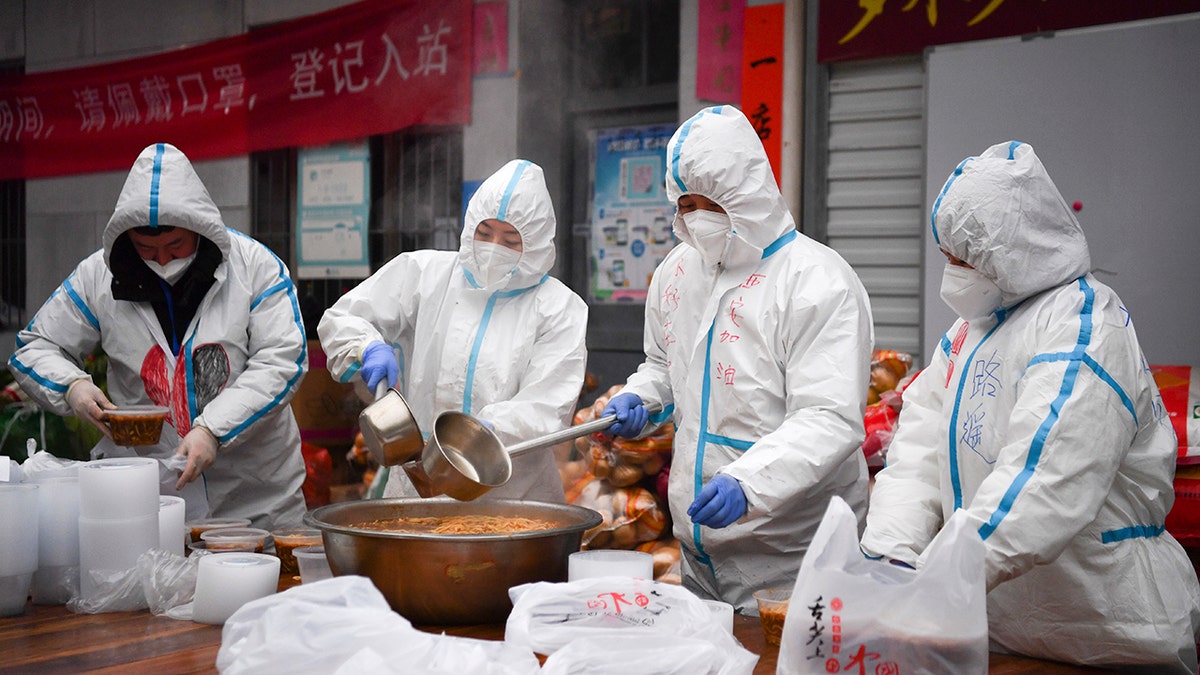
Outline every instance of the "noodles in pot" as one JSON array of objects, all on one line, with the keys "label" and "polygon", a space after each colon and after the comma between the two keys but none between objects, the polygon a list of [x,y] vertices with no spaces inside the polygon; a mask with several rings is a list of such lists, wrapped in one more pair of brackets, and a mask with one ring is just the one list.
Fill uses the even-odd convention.
[{"label": "noodles in pot", "polygon": [[354,525],[361,529],[389,532],[445,534],[451,535],[466,534],[509,534],[523,532],[545,530],[556,527],[557,523],[541,519],[513,516],[471,515],[450,515],[452,516],[416,517],[403,517],[374,520]]}]

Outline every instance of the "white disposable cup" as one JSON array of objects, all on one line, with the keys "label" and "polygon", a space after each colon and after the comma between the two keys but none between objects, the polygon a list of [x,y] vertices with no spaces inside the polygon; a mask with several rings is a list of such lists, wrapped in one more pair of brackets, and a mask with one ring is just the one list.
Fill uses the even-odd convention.
[{"label": "white disposable cup", "polygon": [[38,566],[38,485],[30,483],[0,483],[0,616],[12,616],[22,613],[29,595],[33,575]]},{"label": "white disposable cup", "polygon": [[307,546],[294,549],[293,554],[296,558],[300,573],[302,584],[315,582],[333,577],[325,552],[324,546]]},{"label": "white disposable cup", "polygon": [[185,521],[186,505],[184,498],[173,496],[160,496],[158,517],[159,529],[159,540],[158,547],[163,550],[181,556],[185,556],[185,539],[187,535],[184,525]]},{"label": "white disposable cup", "polygon": [[153,458],[133,457],[121,457],[90,461],[79,467],[80,505],[80,516],[93,519],[121,519],[157,515],[159,507],[159,462]]},{"label": "white disposable cup", "polygon": [[597,549],[572,553],[568,559],[568,581],[611,576],[625,577],[653,580],[653,556],[646,552],[622,550]]},{"label": "white disposable cup", "polygon": [[33,482],[39,486],[38,499],[39,543],[38,547],[39,567],[57,567],[79,565],[79,551],[78,525],[80,496],[78,477],[51,476],[34,478]]},{"label": "white disposable cup", "polygon": [[122,519],[94,519],[81,516],[79,520],[80,554],[80,595],[86,600],[94,599],[101,586],[101,580],[135,568],[141,554],[157,547],[159,543],[158,514],[155,512],[146,516]]},{"label": "white disposable cup", "polygon": [[28,574],[32,575],[38,567],[39,533],[38,502],[39,485],[32,483],[0,483],[0,577]]},{"label": "white disposable cup", "polygon": [[733,621],[734,613],[733,606],[729,603],[717,600],[702,599],[702,601],[709,609],[712,613],[714,621],[716,622],[730,634],[733,635]]},{"label": "white disposable cup", "polygon": [[270,554],[240,553],[214,553],[200,558],[193,607],[193,620],[198,623],[222,624],[243,605],[249,602],[272,594],[276,591],[279,580],[279,559]]}]

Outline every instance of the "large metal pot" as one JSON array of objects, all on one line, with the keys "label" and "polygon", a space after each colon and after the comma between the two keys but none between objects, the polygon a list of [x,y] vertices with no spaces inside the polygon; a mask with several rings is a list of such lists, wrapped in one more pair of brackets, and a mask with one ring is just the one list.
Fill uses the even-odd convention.
[{"label": "large metal pot", "polygon": [[[445,498],[408,498],[342,502],[318,508],[304,516],[307,524],[322,530],[327,559],[334,574],[368,576],[394,609],[415,624],[424,626],[503,623],[512,609],[508,588],[530,582],[567,580],[568,556],[580,549],[583,532],[602,523],[600,514],[590,509],[574,505],[503,499],[465,503]],[[554,529],[510,534],[466,535],[386,532],[363,529],[356,525],[380,519],[455,515],[488,515],[536,518],[556,522]]]}]

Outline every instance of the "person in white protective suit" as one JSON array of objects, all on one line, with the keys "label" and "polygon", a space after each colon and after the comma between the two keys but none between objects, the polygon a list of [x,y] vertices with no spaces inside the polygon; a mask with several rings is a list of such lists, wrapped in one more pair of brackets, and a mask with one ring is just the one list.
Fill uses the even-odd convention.
[{"label": "person in white protective suit", "polygon": [[[753,591],[769,587],[792,587],[803,557],[832,496],[841,496],[863,519],[867,501],[867,471],[861,447],[873,332],[868,296],[856,274],[836,252],[798,233],[777,185],[759,137],[745,116],[733,106],[702,109],[676,131],[666,149],[668,197],[679,206],[673,229],[681,241],[656,269],[648,291],[644,331],[645,360],[603,412],[618,415],[610,433],[631,437],[648,434],[669,417],[677,425],[668,492],[675,536],[682,542],[683,584],[703,597],[731,602],[739,612],[757,615]],[[649,417],[644,405],[661,404],[665,411]]]},{"label": "person in white protective suit", "polygon": [[[289,403],[307,369],[306,342],[293,284],[283,263],[263,244],[225,227],[219,211],[186,156],[171,144],[159,143],[145,148],[135,161],[102,236],[103,248],[83,260],[17,336],[17,348],[8,365],[22,388],[41,405],[59,414],[73,414],[95,425],[106,435],[92,451],[92,457],[147,456],[161,459],[161,492],[185,497],[188,517],[243,517],[265,530],[301,524],[305,509],[301,488],[305,475],[298,427]],[[104,421],[109,409],[143,404],[161,405],[169,409],[159,442],[155,446],[117,447]],[[108,356],[107,397],[81,368],[82,359],[100,346]]]},{"label": "person in white protective suit", "polygon": [[[358,375],[373,393],[381,381],[397,387],[409,405],[421,431],[428,437],[440,412],[459,411],[480,419],[507,445],[545,435],[569,427],[585,375],[587,307],[566,285],[548,275],[555,261],[555,216],[541,167],[526,160],[512,160],[485,180],[469,201],[458,251],[423,250],[401,253],[337,301],[322,317],[318,330],[331,372],[344,383]],[[511,480],[481,498],[520,498],[563,503],[565,499],[561,480],[550,448],[514,457]],[[391,471],[383,495],[414,497],[418,494],[403,471]]]},{"label": "person in white protective suit", "polygon": [[948,259],[940,294],[960,317],[944,335],[929,364],[908,387],[885,468],[877,475],[861,545],[865,554],[919,566],[926,547],[955,510],[966,509],[985,543],[989,626],[993,649],[1081,664],[1160,672],[1197,672],[1196,636],[1200,623],[1200,587],[1185,552],[1163,526],[1172,502],[1177,442],[1126,308],[1115,292],[1091,275],[1089,251],[1080,225],[1030,146],[1016,141],[996,145],[963,161],[944,184],[932,208],[933,240]]}]

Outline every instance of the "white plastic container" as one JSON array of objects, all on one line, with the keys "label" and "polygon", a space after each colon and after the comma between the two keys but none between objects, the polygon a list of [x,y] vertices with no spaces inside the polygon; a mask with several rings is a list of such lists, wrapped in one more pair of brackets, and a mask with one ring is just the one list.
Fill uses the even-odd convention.
[{"label": "white plastic container", "polygon": [[38,485],[31,483],[0,483],[0,616],[14,616],[22,613],[29,595],[33,575],[38,567]]},{"label": "white plastic container", "polygon": [[79,590],[79,537],[78,528],[80,495],[78,476],[48,475],[35,477],[30,481],[38,485],[38,517],[39,523],[38,568],[33,577],[31,594],[36,605],[63,605]]},{"label": "white plastic container", "polygon": [[105,519],[79,518],[80,556],[80,593],[84,600],[93,600],[104,585],[105,580],[117,577],[122,573],[135,568],[141,554],[159,545],[158,514],[156,510],[149,515],[134,518],[116,519]]},{"label": "white plastic container", "polygon": [[300,547],[293,550],[299,568],[302,584],[315,582],[333,577],[325,552],[324,545],[320,546],[312,546]]},{"label": "white plastic container", "polygon": [[653,580],[653,555],[638,551],[598,549],[595,550],[581,551],[570,554],[568,561],[568,581],[610,576],[626,577]]},{"label": "white plastic container", "polygon": [[208,624],[222,624],[238,609],[246,603],[272,594],[276,591],[279,579],[279,559],[272,555],[249,553],[214,553],[202,557],[199,563],[193,609],[193,621]]},{"label": "white plastic container", "polygon": [[79,466],[80,516],[91,519],[123,519],[150,516],[157,518],[159,507],[159,462],[153,458],[133,457],[98,459]]},{"label": "white plastic container", "polygon": [[172,496],[160,496],[158,517],[159,527],[159,549],[182,556],[186,555],[185,550],[185,539],[187,535],[184,524],[185,523],[186,503],[182,497]]}]

